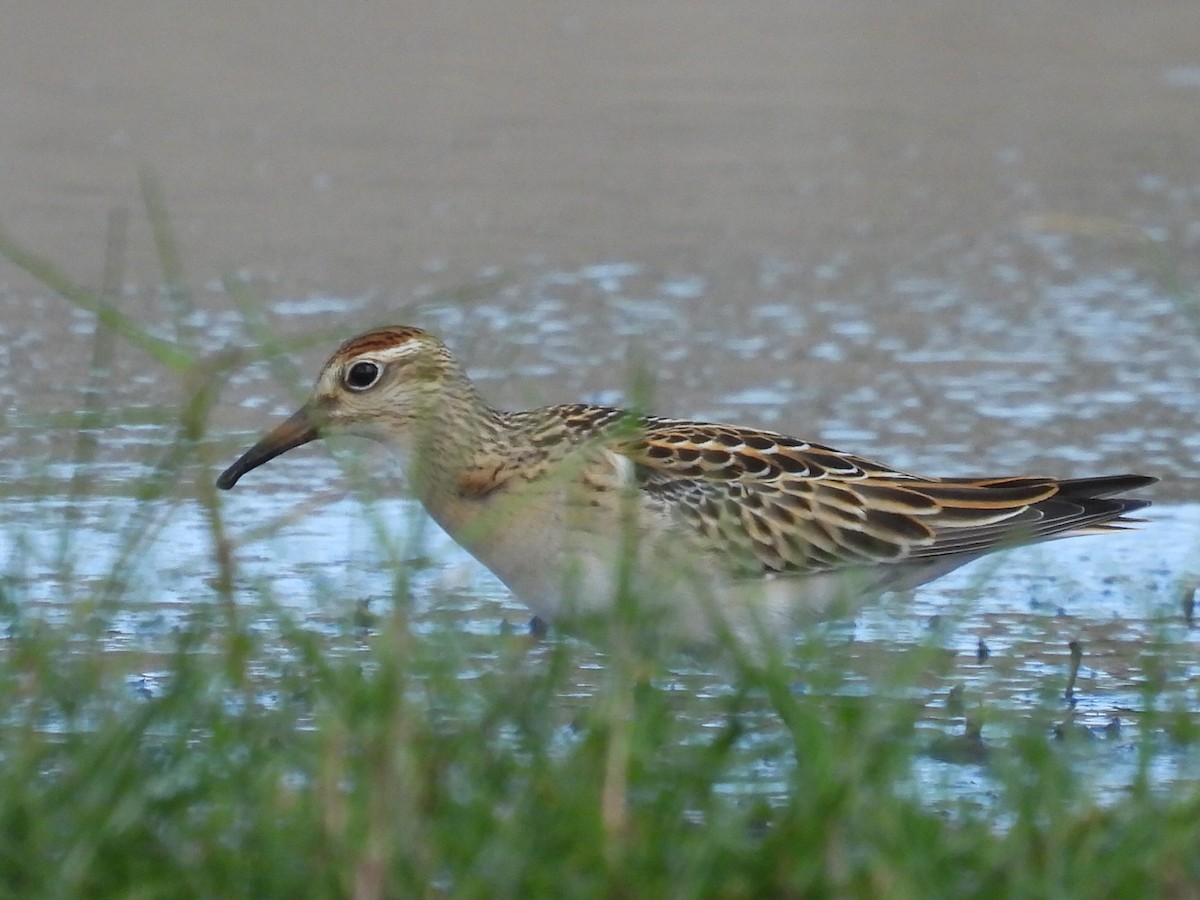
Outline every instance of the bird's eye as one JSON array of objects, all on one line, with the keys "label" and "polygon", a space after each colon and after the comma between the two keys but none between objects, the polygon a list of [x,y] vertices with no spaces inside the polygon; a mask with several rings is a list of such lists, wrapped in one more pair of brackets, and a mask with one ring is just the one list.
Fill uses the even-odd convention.
[{"label": "bird's eye", "polygon": [[382,373],[382,369],[377,363],[366,361],[361,361],[352,365],[345,373],[344,380],[346,386],[352,390],[361,391],[368,389],[378,382]]}]

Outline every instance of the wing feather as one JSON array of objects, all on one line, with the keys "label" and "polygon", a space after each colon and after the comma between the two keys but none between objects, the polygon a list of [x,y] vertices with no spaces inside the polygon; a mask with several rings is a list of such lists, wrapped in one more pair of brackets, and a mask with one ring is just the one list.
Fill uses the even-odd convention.
[{"label": "wing feather", "polygon": [[1025,476],[938,479],[918,477],[857,456],[771,432],[646,417],[637,436],[620,440],[611,448],[632,459],[640,490],[667,509],[684,530],[739,569],[801,574],[883,563],[926,562],[961,556],[964,560],[1001,546],[1038,540],[1091,527],[1119,527],[1123,515],[1144,505],[1142,501],[1104,498],[1154,482],[1152,478],[1130,475],[1065,481]]}]

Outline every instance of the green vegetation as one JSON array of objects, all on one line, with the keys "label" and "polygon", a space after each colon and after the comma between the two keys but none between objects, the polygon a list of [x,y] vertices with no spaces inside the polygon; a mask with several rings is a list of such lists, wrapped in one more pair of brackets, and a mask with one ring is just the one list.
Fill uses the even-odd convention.
[{"label": "green vegetation", "polygon": [[[146,178],[145,193],[176,318],[173,341],[155,336],[117,309],[120,240],[115,238],[105,287],[91,292],[1,235],[0,254],[69,301],[99,317],[91,389],[62,453],[76,473],[69,483],[6,489],[6,499],[43,491],[67,502],[54,582],[64,584],[66,616],[45,615],[35,596],[40,577],[25,564],[22,522],[9,515],[0,529],[6,552],[0,595],[0,895],[18,897],[799,897],[1196,896],[1200,890],[1200,788],[1155,789],[1152,770],[1163,753],[1196,754],[1196,720],[1165,662],[1146,683],[1130,784],[1119,796],[1099,800],[1077,762],[1093,737],[1057,740],[1066,671],[1031,715],[979,710],[962,738],[958,720],[929,741],[924,698],[945,693],[944,656],[932,643],[895,653],[874,668],[869,695],[848,689],[843,648],[819,632],[796,647],[794,657],[760,667],[728,653],[715,676],[677,657],[659,658],[615,632],[592,643],[504,634],[480,636],[409,604],[414,567],[396,550],[393,588],[376,617],[357,614],[356,598],[338,592],[336,572],[313,586],[333,624],[318,628],[241,571],[213,480],[234,445],[210,441],[208,422],[226,379],[247,361],[236,351],[202,357],[188,341],[189,298],[158,189]],[[174,435],[158,447],[116,528],[120,547],[106,576],[78,581],[80,520],[97,433],[117,415],[102,407],[103,369],[121,341],[180,383],[178,407],[159,418]],[[123,615],[139,615],[157,604],[127,573],[173,511],[187,505],[201,509],[209,546],[206,587],[189,597],[180,623],[115,652],[105,645]],[[930,758],[957,760],[987,784],[985,797],[957,798],[953,787],[923,784],[913,767]],[[280,369],[283,351],[241,286],[228,291]],[[131,674],[157,672],[146,690]]]}]

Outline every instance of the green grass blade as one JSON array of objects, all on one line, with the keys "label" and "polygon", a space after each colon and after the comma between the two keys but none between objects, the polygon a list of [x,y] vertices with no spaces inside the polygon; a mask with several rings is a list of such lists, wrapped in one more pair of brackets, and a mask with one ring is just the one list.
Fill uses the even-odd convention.
[{"label": "green grass blade", "polygon": [[0,228],[0,255],[78,308],[95,314],[101,325],[140,349],[156,361],[177,372],[183,372],[195,363],[194,355],[176,344],[153,335],[119,310],[101,295],[76,283],[54,264],[23,247]]}]

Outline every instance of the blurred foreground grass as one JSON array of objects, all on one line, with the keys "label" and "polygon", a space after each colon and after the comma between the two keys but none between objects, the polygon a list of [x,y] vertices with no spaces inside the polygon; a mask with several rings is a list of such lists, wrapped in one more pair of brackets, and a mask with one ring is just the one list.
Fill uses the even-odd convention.
[{"label": "blurred foreground grass", "polygon": [[[841,690],[844,659],[818,637],[797,647],[795,658],[761,668],[728,660],[728,689],[699,697],[674,660],[617,651],[604,658],[592,696],[575,701],[579,661],[592,652],[576,642],[412,627],[406,565],[397,559],[388,613],[331,630],[313,629],[240,573],[212,480],[219,465],[206,424],[226,378],[248,361],[238,350],[203,357],[188,341],[188,294],[159,192],[149,176],[143,182],[174,320],[172,341],[157,335],[119,312],[121,225],[115,223],[104,286],[95,292],[73,284],[59,269],[0,235],[0,254],[100,322],[79,426],[60,450],[76,475],[53,489],[62,533],[54,582],[71,595],[66,616],[42,615],[21,552],[23,523],[10,517],[0,532],[7,547],[0,599],[0,896],[418,897],[1198,896],[1200,887],[1200,789],[1155,790],[1149,774],[1163,740],[1196,753],[1194,711],[1160,701],[1168,676],[1146,686],[1135,776],[1122,797],[1100,803],[1074,765],[1070,741],[1055,740],[1053,724],[1062,717],[1061,685],[1048,692],[1044,711],[1004,721],[1006,740],[986,745],[975,733],[941,743],[934,752],[969,760],[996,786],[989,803],[960,802],[944,791],[936,803],[914,785],[914,761],[932,750],[920,736],[911,691],[939,669],[936,649],[904,653],[878,679],[887,689],[866,697]],[[119,342],[123,352],[142,352],[180,385],[170,440],[147,462],[109,576],[76,584],[78,514],[98,427],[115,415],[102,404],[105,364]],[[211,562],[207,590],[190,596],[182,625],[117,654],[104,645],[122,614],[151,602],[123,572],[154,534],[163,504],[194,504],[204,511]],[[283,351],[244,289],[228,285],[252,335],[282,370]],[[757,766],[779,780],[771,792],[739,790]],[[349,610],[354,600],[326,587],[328,609]],[[148,668],[157,673],[151,690],[130,674]]]}]

